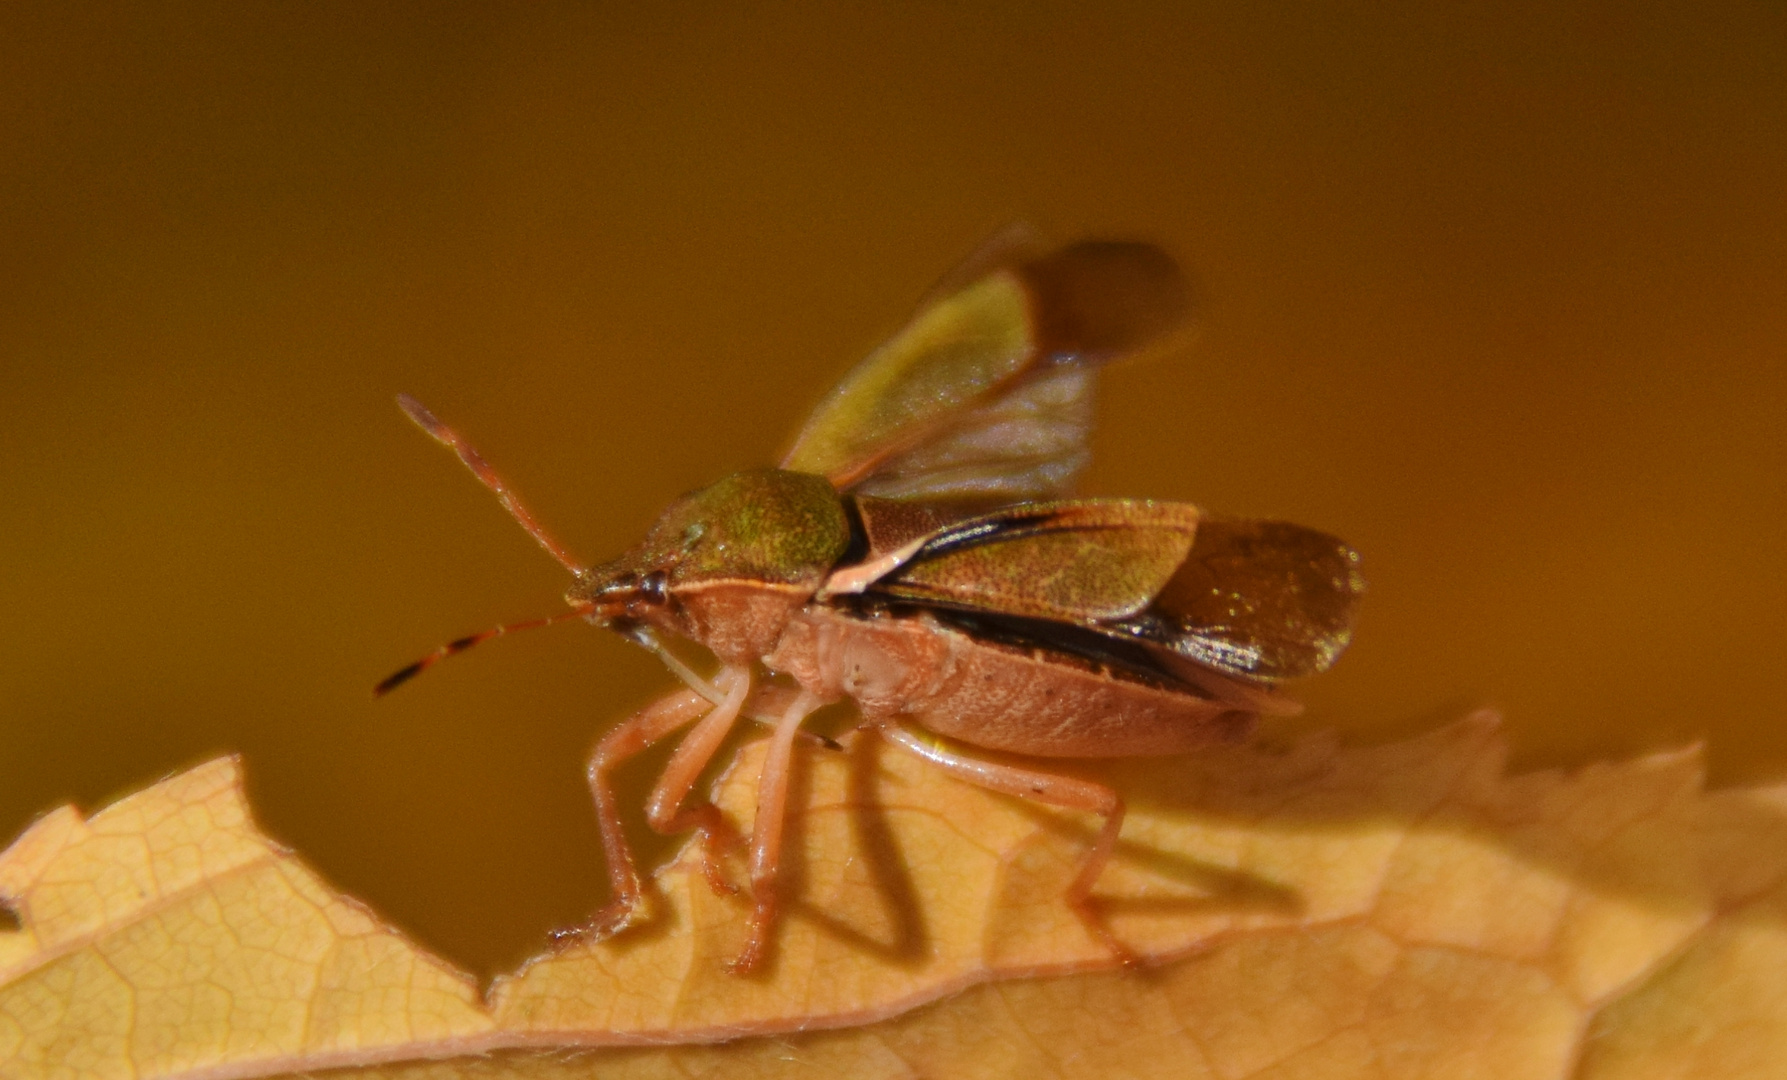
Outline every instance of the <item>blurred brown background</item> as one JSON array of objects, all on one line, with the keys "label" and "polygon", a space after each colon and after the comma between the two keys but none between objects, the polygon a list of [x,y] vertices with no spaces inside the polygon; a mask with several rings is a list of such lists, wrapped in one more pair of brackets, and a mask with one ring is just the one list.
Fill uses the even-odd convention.
[{"label": "blurred brown background", "polygon": [[614,638],[576,626],[485,647],[375,704],[372,682],[447,637],[555,608],[565,577],[391,401],[409,390],[468,433],[575,551],[592,560],[628,544],[675,493],[772,458],[828,383],[900,320],[929,282],[994,228],[1021,216],[1056,237],[1141,236],[1170,247],[1204,282],[1204,332],[1194,351],[1109,377],[1089,492],[1160,496],[1327,528],[1363,550],[1372,589],[1356,645],[1337,671],[1302,688],[1311,723],[1374,739],[1416,732],[1483,704],[1504,709],[1520,766],[1570,765],[1705,738],[1717,783],[1787,775],[1787,732],[1776,679],[1786,638],[1787,16],[1778,4],[1498,6],[1492,15],[1435,7],[928,4],[769,6],[746,15],[714,6],[222,4],[0,7],[0,835],[65,799],[88,807],[217,751],[242,751],[264,823],[329,875],[461,962],[494,971],[597,904],[605,891],[580,763],[601,727],[671,683],[653,660]]}]

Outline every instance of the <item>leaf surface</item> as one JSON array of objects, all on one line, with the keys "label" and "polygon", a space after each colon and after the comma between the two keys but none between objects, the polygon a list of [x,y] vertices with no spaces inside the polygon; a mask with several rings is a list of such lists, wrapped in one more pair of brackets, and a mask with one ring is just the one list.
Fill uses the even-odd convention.
[{"label": "leaf surface", "polygon": [[[542,958],[481,994],[470,979],[416,947],[252,828],[233,759],[209,762],[83,819],[69,807],[47,814],[0,857],[0,887],[21,928],[0,934],[0,1077],[263,1077],[343,1067],[363,1077],[1331,1077],[1780,1076],[1787,1050],[1787,788],[1703,792],[1694,752],[1509,778],[1494,721],[1481,716],[1400,745],[1344,749],[1321,737],[1110,765],[1101,772],[1132,805],[1117,858],[1098,888],[1116,932],[1155,963],[1142,971],[1116,969],[1059,900],[1092,823],[968,788],[869,737],[801,758],[789,843],[791,897],[770,969],[759,979],[723,974],[744,926],[742,900],[712,894],[686,856],[658,872],[651,918],[627,936]],[[760,755],[749,747],[720,786],[721,805],[736,818],[748,809]]]}]

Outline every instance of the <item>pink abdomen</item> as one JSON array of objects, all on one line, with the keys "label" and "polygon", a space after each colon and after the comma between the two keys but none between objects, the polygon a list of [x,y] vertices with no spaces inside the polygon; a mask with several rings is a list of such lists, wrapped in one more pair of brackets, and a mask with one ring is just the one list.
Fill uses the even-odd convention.
[{"label": "pink abdomen", "polygon": [[797,614],[765,663],[796,678],[805,688],[828,699],[854,697],[869,721],[905,718],[939,734],[985,748],[1043,757],[1113,757],[1173,754],[1244,737],[1254,716],[1229,703],[1051,650],[984,641],[923,615],[858,614],[811,606]]}]

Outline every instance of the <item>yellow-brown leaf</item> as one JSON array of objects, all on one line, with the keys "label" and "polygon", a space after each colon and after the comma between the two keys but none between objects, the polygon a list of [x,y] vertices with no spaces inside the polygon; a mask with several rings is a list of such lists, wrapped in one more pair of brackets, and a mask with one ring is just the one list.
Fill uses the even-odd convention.
[{"label": "yellow-brown leaf", "polygon": [[[1400,745],[1343,750],[1321,737],[1106,767],[1133,807],[1118,858],[1099,887],[1116,931],[1155,962],[1147,971],[1117,970],[1059,900],[1090,823],[968,788],[870,738],[801,758],[788,883],[794,895],[765,977],[741,979],[720,970],[741,940],[743,901],[714,895],[685,858],[659,872],[651,919],[622,938],[541,958],[481,996],[471,982],[326,886],[249,824],[234,760],[216,760],[83,819],[66,807],[43,818],[0,857],[0,885],[22,928],[0,936],[0,1076],[251,1077],[355,1065],[365,1076],[1050,1077],[1780,1076],[1787,1040],[1787,789],[1703,793],[1694,753],[1508,778],[1493,721],[1480,717]],[[759,756],[749,748],[720,787],[721,805],[745,822]]]}]

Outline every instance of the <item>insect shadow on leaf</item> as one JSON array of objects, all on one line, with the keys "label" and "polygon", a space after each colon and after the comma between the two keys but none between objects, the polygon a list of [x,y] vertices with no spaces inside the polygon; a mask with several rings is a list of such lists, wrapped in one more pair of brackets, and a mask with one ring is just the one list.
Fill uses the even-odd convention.
[{"label": "insect shadow on leaf", "polygon": [[[885,929],[863,928],[860,921],[843,918],[818,906],[798,901],[790,907],[822,932],[891,964],[913,969],[926,961],[932,940],[924,920],[919,898],[895,829],[890,826],[882,793],[882,758],[889,744],[877,737],[855,737],[844,743],[849,759],[847,798],[850,807],[849,822],[858,863],[865,871],[879,911],[871,912],[885,922]],[[787,879],[778,885],[798,895],[803,861],[797,857],[789,862]],[[793,786],[805,779],[804,755],[796,755]]]}]

